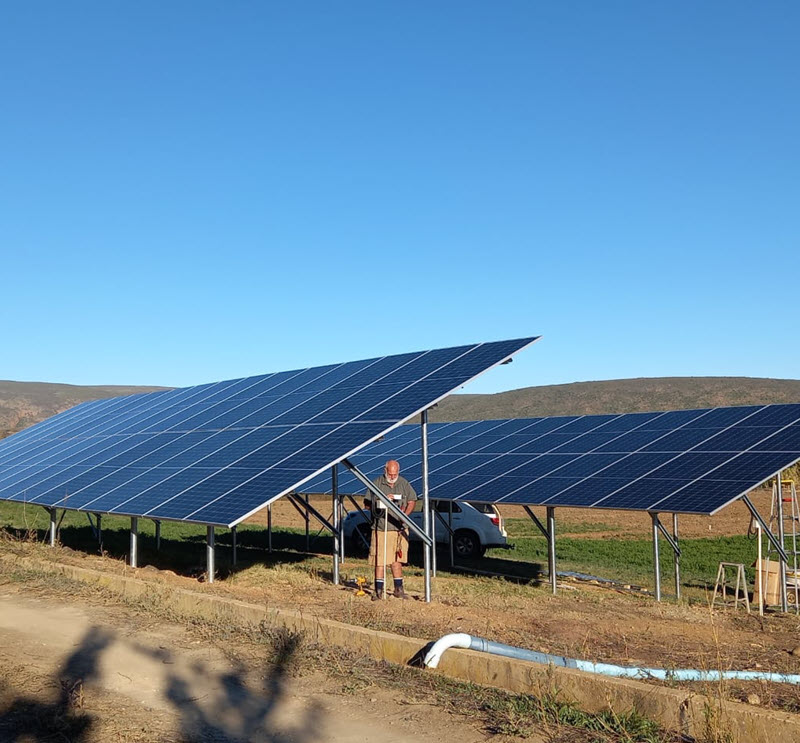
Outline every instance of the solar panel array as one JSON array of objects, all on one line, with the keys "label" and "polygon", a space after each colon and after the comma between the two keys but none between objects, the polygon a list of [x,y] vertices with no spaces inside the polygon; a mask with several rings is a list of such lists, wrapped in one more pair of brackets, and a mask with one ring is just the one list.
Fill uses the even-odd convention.
[{"label": "solar panel array", "polygon": [[538,338],[527,338],[391,356],[84,403],[0,442],[0,498],[52,507],[231,526],[278,497],[299,488],[302,483],[429,406],[489,368],[505,360]]},{"label": "solar panel array", "polygon": [[[430,496],[479,502],[712,514],[800,459],[800,404],[789,404],[610,415],[575,416],[431,424],[429,435]],[[399,458],[404,474],[416,488],[420,488],[420,429],[404,426],[361,452],[354,462],[370,477],[379,474],[387,458]],[[340,492],[359,492],[363,489],[350,475],[341,475]],[[327,483],[314,479],[305,488],[310,492],[327,491]]]}]

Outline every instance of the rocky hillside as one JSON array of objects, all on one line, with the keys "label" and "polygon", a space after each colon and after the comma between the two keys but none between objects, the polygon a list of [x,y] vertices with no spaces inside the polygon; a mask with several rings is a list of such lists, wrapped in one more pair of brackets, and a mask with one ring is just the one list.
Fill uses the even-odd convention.
[{"label": "rocky hillside", "polygon": [[[578,414],[591,414],[691,408],[715,406],[800,402],[800,380],[789,380],[723,377],[699,377],[695,378],[659,378],[618,380],[532,387],[494,394],[474,395],[464,394],[452,395],[431,412],[431,421],[468,420]],[[13,433],[84,401],[163,389],[158,387],[112,386],[80,386],[44,383],[0,381],[0,437]]]},{"label": "rocky hillside", "polygon": [[800,380],[730,377],[679,377],[675,378],[641,378],[532,387],[494,394],[474,395],[465,394],[453,395],[442,402],[430,414],[431,421],[446,421],[633,412],[756,404],[789,403],[800,403]]},{"label": "rocky hillside", "polygon": [[60,384],[28,382],[0,381],[0,437],[6,436],[85,401],[151,391],[164,388],[152,387],[120,386],[80,386]]}]

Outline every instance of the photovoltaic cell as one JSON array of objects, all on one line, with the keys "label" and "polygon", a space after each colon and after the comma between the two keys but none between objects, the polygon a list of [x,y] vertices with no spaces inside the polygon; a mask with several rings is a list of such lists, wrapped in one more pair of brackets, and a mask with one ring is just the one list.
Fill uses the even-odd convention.
[{"label": "photovoltaic cell", "polygon": [[[800,459],[800,403],[629,414],[433,424],[429,425],[429,484],[431,497],[499,503],[712,514]],[[390,433],[384,440],[365,449],[354,461],[372,478],[380,472],[388,458],[400,459],[403,473],[418,490],[421,486],[419,429],[405,426]],[[359,492],[364,488],[348,473],[340,474],[340,492]],[[310,492],[328,492],[331,477],[312,479],[304,489]]]},{"label": "photovoltaic cell", "polygon": [[502,362],[537,339],[528,338],[391,356],[84,403],[0,442],[0,498],[46,506],[232,526],[281,495],[297,490],[303,483],[425,409],[487,369]]}]

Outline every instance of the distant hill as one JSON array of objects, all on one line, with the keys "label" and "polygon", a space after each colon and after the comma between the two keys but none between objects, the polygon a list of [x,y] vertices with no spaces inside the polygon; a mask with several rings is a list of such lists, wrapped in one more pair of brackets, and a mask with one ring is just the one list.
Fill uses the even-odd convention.
[{"label": "distant hill", "polygon": [[[788,380],[728,377],[681,377],[668,378],[630,379],[532,387],[494,394],[469,395],[465,394],[452,395],[431,412],[431,421],[470,420],[584,414],[614,413],[736,405],[800,402],[800,380]],[[85,401],[157,390],[164,387],[108,386],[81,386],[46,383],[0,381],[0,437],[6,436]]]},{"label": "distant hill", "polygon": [[80,386],[61,384],[28,382],[0,381],[0,438],[9,435],[83,402],[99,399],[164,389],[160,387],[114,386]]},{"label": "distant hill", "polygon": [[757,404],[800,403],[800,380],[736,377],[671,377],[667,378],[643,378],[577,383],[524,388],[495,394],[462,394],[452,395],[440,403],[430,414],[430,421],[449,421],[634,412]]}]

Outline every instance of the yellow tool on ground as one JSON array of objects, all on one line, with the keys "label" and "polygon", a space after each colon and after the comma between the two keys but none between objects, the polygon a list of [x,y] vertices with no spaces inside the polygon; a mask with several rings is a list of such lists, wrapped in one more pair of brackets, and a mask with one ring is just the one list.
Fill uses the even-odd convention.
[{"label": "yellow tool on ground", "polygon": [[357,576],[356,580],[357,586],[358,584],[358,589],[355,595],[358,596],[363,596],[367,595],[363,588],[363,587],[366,582],[366,578],[363,576]]}]

